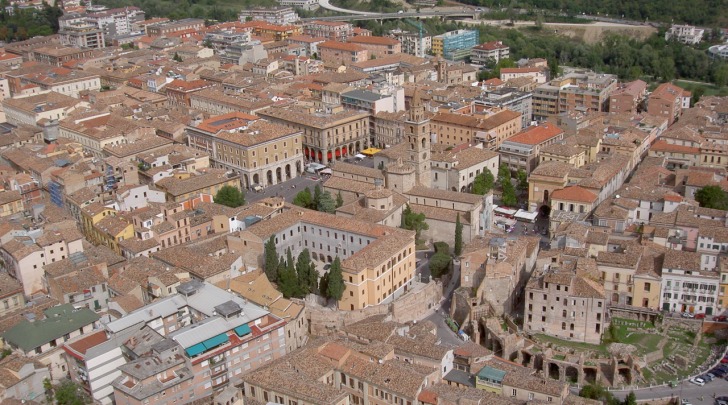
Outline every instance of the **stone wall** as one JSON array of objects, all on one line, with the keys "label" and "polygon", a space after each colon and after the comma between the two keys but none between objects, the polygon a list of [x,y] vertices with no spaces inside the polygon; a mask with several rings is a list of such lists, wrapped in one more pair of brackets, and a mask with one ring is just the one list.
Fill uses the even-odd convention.
[{"label": "stone wall", "polygon": [[442,298],[442,286],[441,282],[433,281],[414,291],[410,291],[389,304],[385,305],[377,305],[354,311],[342,311],[320,305],[316,302],[307,300],[307,314],[310,324],[310,331],[312,335],[326,335],[335,333],[345,326],[355,323],[371,316],[388,314],[390,320],[402,323],[418,320],[427,316],[429,312],[438,307]]},{"label": "stone wall", "polygon": [[701,320],[689,319],[673,317],[664,317],[663,322],[663,328],[667,329],[672,328],[679,328],[694,332],[696,334],[701,330],[703,322]]}]

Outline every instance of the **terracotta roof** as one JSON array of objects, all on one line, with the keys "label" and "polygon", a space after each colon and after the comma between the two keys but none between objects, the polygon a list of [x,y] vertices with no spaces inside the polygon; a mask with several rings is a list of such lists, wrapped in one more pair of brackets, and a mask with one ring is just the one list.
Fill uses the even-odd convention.
[{"label": "terracotta roof", "polygon": [[556,200],[575,201],[580,202],[591,203],[595,202],[598,197],[597,195],[590,191],[577,185],[578,186],[569,186],[563,189],[556,190],[552,192],[551,197],[552,199]]},{"label": "terracotta roof", "polygon": [[386,45],[391,46],[395,45],[400,44],[400,41],[392,38],[376,36],[357,36],[348,39],[348,43],[353,43],[373,45]]},{"label": "terracotta roof", "polygon": [[355,44],[339,42],[337,41],[327,41],[322,43],[318,45],[319,50],[326,48],[344,51],[353,52],[360,52],[366,50],[363,47]]},{"label": "terracotta roof", "polygon": [[523,130],[519,133],[505,140],[505,142],[517,143],[531,145],[537,145],[557,136],[564,133],[562,129],[550,123],[542,123],[542,124],[531,126]]}]

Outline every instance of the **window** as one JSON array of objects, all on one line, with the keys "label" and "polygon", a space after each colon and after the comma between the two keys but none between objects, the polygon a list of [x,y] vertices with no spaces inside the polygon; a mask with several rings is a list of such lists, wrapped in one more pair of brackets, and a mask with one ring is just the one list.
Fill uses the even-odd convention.
[{"label": "window", "polygon": [[512,396],[516,396],[517,395],[517,391],[516,389],[512,389]]}]

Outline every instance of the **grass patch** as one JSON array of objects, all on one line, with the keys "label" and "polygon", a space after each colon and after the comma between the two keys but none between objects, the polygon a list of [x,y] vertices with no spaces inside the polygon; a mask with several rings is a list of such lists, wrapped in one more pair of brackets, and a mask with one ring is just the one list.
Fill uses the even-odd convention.
[{"label": "grass patch", "polygon": [[601,354],[607,354],[606,345],[596,345],[580,342],[574,342],[560,339],[553,337],[540,334],[535,335],[536,340],[542,343],[552,343],[553,345],[570,348],[581,351],[590,351],[597,352]]},{"label": "grass patch", "polygon": [[702,89],[703,95],[710,96],[728,96],[728,87],[720,87],[713,85],[715,84],[707,83],[690,81],[680,80],[676,80],[672,83],[684,89],[694,93],[697,89]]}]

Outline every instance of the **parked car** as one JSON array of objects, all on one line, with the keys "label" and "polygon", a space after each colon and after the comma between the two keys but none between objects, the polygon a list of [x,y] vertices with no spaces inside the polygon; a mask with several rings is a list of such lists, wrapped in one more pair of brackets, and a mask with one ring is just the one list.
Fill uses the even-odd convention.
[{"label": "parked car", "polygon": [[694,315],[692,313],[688,312],[683,312],[681,316],[684,318],[694,318]]},{"label": "parked car", "polygon": [[710,373],[706,373],[708,374],[701,375],[700,378],[701,378],[707,382],[710,382],[714,380],[715,379],[715,375]]},{"label": "parked car", "polygon": [[699,313],[695,315],[695,319],[705,319],[706,315],[705,313]]},{"label": "parked car", "polygon": [[683,405],[692,405],[689,401],[688,399],[681,399],[681,400],[680,404]]},{"label": "parked car", "polygon": [[728,316],[724,315],[719,315],[721,316],[716,316],[712,319],[716,322],[727,322],[728,320]]},{"label": "parked car", "polygon": [[715,401],[715,405],[728,405],[728,401],[720,400],[716,399]]},{"label": "parked car", "polygon": [[721,361],[721,363],[725,364],[728,363],[728,356],[724,357]]},{"label": "parked car", "polygon": [[699,377],[694,377],[689,380],[689,382],[699,386],[704,386],[706,381]]}]

